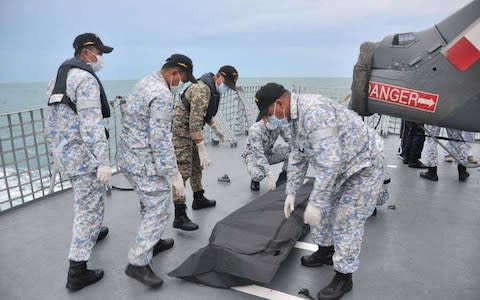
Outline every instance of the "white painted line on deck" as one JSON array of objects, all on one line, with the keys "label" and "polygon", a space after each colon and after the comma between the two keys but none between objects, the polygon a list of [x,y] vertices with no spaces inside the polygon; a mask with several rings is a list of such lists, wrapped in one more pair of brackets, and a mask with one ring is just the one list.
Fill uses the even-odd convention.
[{"label": "white painted line on deck", "polygon": [[245,286],[242,286],[232,287],[232,289],[238,291],[266,299],[279,300],[305,300],[305,298],[303,298],[275,290],[256,285],[249,285]]},{"label": "white painted line on deck", "polygon": [[388,168],[398,168],[398,166],[396,165],[387,165]]},{"label": "white painted line on deck", "polygon": [[314,245],[316,244],[309,243],[298,241],[295,245],[294,247],[300,249],[306,250],[314,252],[318,250],[318,245]]}]

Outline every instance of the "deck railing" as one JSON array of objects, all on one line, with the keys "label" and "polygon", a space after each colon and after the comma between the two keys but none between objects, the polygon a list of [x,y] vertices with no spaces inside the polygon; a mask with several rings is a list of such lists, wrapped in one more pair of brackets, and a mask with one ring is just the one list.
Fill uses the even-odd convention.
[{"label": "deck railing", "polygon": [[[56,172],[49,154],[43,132],[46,113],[46,108],[37,109],[0,115],[0,213],[26,204],[52,193],[64,190],[71,187],[69,180]],[[258,111],[253,100],[254,94],[261,86],[243,86],[240,93],[229,92],[222,97],[217,121],[226,133],[227,139],[233,147],[237,146],[236,138],[245,133],[254,120]],[[107,123],[110,131],[109,147],[113,171],[116,171],[115,153],[121,129],[121,104],[125,97],[117,97],[110,102],[112,109],[112,114]],[[377,126],[377,130],[383,135],[392,134],[398,134],[400,130],[400,123],[399,119],[383,116],[380,121],[378,116],[373,116],[365,119],[370,126]],[[313,88],[298,86],[291,86],[290,90],[297,93],[319,93],[338,101],[351,92],[346,88]],[[215,137],[207,126],[205,133],[207,141],[214,141]]]}]

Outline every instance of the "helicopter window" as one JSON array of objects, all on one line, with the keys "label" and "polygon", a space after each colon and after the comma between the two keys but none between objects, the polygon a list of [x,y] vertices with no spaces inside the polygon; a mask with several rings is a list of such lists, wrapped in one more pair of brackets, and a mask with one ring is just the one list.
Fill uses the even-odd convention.
[{"label": "helicopter window", "polygon": [[411,32],[409,33],[395,34],[393,38],[392,45],[394,46],[407,47],[414,43],[416,39],[415,34]]}]

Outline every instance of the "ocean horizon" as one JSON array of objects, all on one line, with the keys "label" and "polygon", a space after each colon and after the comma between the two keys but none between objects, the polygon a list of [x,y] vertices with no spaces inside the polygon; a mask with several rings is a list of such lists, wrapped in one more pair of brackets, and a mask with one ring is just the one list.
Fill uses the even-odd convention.
[{"label": "ocean horizon", "polygon": [[[47,106],[47,99],[46,90],[48,82],[26,82],[24,83],[0,83],[0,114],[30,110]],[[338,88],[339,89],[346,89],[350,88],[351,82],[351,78],[347,77],[245,77],[239,79],[238,86],[258,86],[263,85],[269,82],[276,82],[282,84],[288,89],[298,86],[306,87],[314,91],[318,90]],[[128,96],[134,85],[140,78],[136,80],[102,80],[108,99],[112,99],[118,96]]]}]

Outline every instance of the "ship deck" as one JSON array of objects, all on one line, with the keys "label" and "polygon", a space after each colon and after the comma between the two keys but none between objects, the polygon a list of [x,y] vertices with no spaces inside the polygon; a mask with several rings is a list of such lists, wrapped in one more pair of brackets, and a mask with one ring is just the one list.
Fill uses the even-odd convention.
[{"label": "ship deck", "polygon": [[[153,290],[124,275],[128,251],[133,242],[139,222],[139,204],[135,192],[115,190],[107,197],[104,223],[110,227],[109,236],[95,247],[88,267],[105,269],[105,277],[100,282],[74,293],[68,292],[65,287],[68,264],[67,256],[71,236],[73,195],[71,190],[60,192],[25,206],[0,215],[0,299],[257,299],[297,299],[300,288],[308,288],[313,296],[330,281],[333,274],[333,267],[307,268],[300,265],[300,257],[312,251],[295,247],[269,286],[250,286],[244,289],[218,289],[168,277],[167,273],[181,264],[188,256],[207,244],[212,229],[216,222],[268,190],[263,182],[259,193],[249,190],[250,180],[240,156],[245,139],[240,139],[238,148],[231,148],[227,145],[207,147],[213,165],[203,174],[206,196],[217,200],[217,208],[195,211],[189,210],[189,216],[201,226],[198,231],[184,232],[171,228],[171,219],[163,237],[174,237],[175,247],[157,256],[152,261],[153,270],[165,280],[161,289]],[[480,168],[470,170],[471,176],[465,184],[458,181],[456,165],[441,161],[439,165],[439,182],[425,181],[418,176],[419,170],[407,168],[397,157],[398,136],[388,136],[386,140],[386,160],[392,180],[390,201],[378,209],[378,216],[370,218],[367,222],[359,269],[354,275],[354,289],[342,299],[480,299]],[[227,173],[231,179],[230,183],[218,183],[217,178]],[[311,238],[308,234],[303,241],[311,244]],[[192,198],[191,191],[187,191],[189,202]],[[281,170],[278,164],[274,171]],[[395,209],[387,208],[395,204]]]}]

